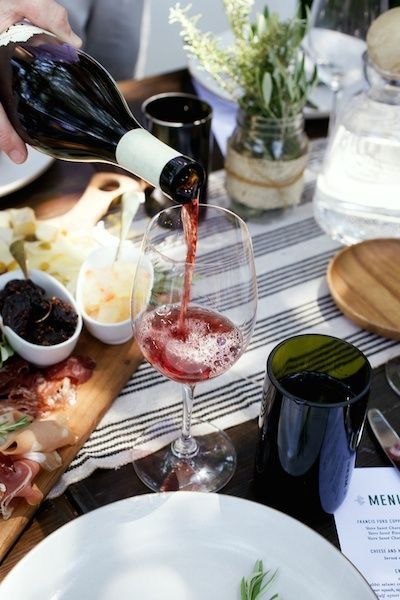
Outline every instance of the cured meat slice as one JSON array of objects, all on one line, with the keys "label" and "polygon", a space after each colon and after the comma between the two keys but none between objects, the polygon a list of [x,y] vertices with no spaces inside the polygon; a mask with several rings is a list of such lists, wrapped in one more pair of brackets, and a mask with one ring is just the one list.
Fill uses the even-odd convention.
[{"label": "cured meat slice", "polygon": [[11,501],[16,497],[23,497],[30,505],[35,505],[41,502],[43,495],[37,488],[32,485],[32,481],[37,474],[40,468],[39,463],[23,458],[12,462],[9,457],[0,454],[0,510],[4,519],[9,518],[13,509],[9,506]]},{"label": "cured meat slice", "polygon": [[51,452],[66,445],[74,444],[77,438],[68,428],[61,418],[56,419],[40,420],[36,420],[25,427],[9,434],[5,442],[0,445],[0,452],[4,455],[21,455],[32,452]]},{"label": "cured meat slice", "polygon": [[44,372],[44,376],[49,380],[57,380],[62,379],[65,377],[69,377],[74,383],[79,384],[85,383],[91,376],[96,364],[91,358],[78,356],[71,356],[63,361],[46,369]]},{"label": "cured meat slice", "polygon": [[11,389],[18,383],[22,376],[29,373],[30,367],[29,363],[17,355],[14,355],[5,362],[0,370],[0,397],[7,397]]},{"label": "cured meat slice", "polygon": [[[46,369],[40,370],[23,361],[25,365],[17,363],[10,373],[18,372],[16,377],[4,377],[3,396],[7,396],[7,406],[18,410],[34,417],[41,417],[46,416],[53,411],[61,409],[66,405],[75,403],[78,385],[84,383],[90,378],[95,367],[95,363],[91,358],[72,356],[67,359]],[[0,370],[0,396],[1,394],[1,378],[2,370]]]},{"label": "cured meat slice", "polygon": [[37,462],[44,470],[48,471],[52,471],[58,469],[62,464],[62,460],[60,456],[56,450],[51,452],[30,452],[23,455],[22,458],[28,459]]}]

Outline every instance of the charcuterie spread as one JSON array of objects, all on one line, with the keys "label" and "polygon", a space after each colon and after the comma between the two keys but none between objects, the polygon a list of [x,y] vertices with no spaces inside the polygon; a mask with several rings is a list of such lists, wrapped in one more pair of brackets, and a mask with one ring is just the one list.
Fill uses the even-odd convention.
[{"label": "charcuterie spread", "polygon": [[[51,471],[58,469],[63,463],[58,450],[77,441],[77,437],[63,414],[63,409],[76,403],[78,386],[89,380],[95,367],[95,361],[88,357],[73,355],[49,367],[38,367],[18,355],[16,349],[12,349],[12,339],[3,334],[1,342],[0,393],[0,512],[4,520],[12,515],[14,498],[22,498],[30,505],[40,504],[43,494],[35,484],[35,479],[42,470]],[[80,262],[96,245],[85,232],[74,234],[37,220],[31,208],[0,211],[0,272],[12,271],[17,267],[8,249],[12,241],[19,239],[24,241],[30,266],[34,266],[47,273],[52,272],[62,284],[73,287]],[[57,296],[47,294],[46,290],[32,280],[15,278],[7,282],[0,290],[0,314],[3,326],[8,327],[29,343],[38,346],[55,346],[68,340],[76,331],[78,316],[73,306]]]},{"label": "charcuterie spread", "polygon": [[[18,316],[11,316],[7,326],[0,311],[0,427],[0,561],[23,530],[41,501],[51,490],[77,454],[111,404],[143,359],[132,339],[132,329],[128,318],[129,335],[115,339],[95,339],[86,323],[82,331],[82,307],[76,300],[76,283],[81,268],[89,256],[103,248],[115,256],[117,226],[112,222],[106,227],[101,223],[94,225],[100,216],[78,229],[69,229],[64,222],[39,220],[31,208],[0,210],[0,293],[11,280],[19,280],[17,287],[28,285],[9,248],[18,240],[22,240],[27,260],[29,279],[45,290],[45,302],[41,314],[33,314],[33,326],[25,324],[29,320],[26,302],[17,302]],[[60,327],[48,321],[47,327],[38,328],[36,321],[46,320],[49,312],[48,300],[54,296],[59,297],[62,302],[50,302],[57,312],[51,316],[58,319],[60,307],[69,326],[74,320],[73,314],[63,303],[69,303],[78,315],[78,323],[72,336],[62,342],[56,336]],[[22,325],[31,341],[20,336]],[[118,323],[104,325],[112,329],[120,327]],[[44,340],[51,345],[40,345]],[[35,437],[40,433],[40,444]]]},{"label": "charcuterie spread", "polygon": [[7,520],[12,514],[11,502],[16,497],[23,497],[31,505],[39,504],[44,494],[34,485],[34,479],[41,469],[51,471],[61,467],[61,458],[57,451],[61,447],[75,443],[77,436],[70,429],[61,412],[66,403],[73,404],[76,400],[76,387],[90,378],[95,365],[91,359],[73,356],[60,363],[45,369],[38,369],[15,354],[0,368],[0,509],[2,517]]}]

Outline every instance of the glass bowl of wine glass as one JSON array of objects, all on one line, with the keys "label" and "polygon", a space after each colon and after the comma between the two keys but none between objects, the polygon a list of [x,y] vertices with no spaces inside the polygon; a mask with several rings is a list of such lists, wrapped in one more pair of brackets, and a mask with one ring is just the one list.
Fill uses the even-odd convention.
[{"label": "glass bowl of wine glass", "polygon": [[[223,375],[238,361],[250,341],[256,317],[257,295],[255,268],[251,239],[246,224],[235,214],[221,207],[190,204],[163,210],[151,220],[144,237],[133,288],[132,313],[136,341],[144,356],[153,367],[169,379],[182,385],[183,404],[181,421],[177,424],[168,420],[156,420],[144,431],[136,442],[133,452],[135,470],[141,480],[154,491],[179,490],[218,491],[229,481],[236,467],[236,452],[228,436],[203,418],[191,423],[195,386]],[[141,269],[147,270],[150,262],[153,272],[153,283],[150,295],[145,302],[138,302],[139,296],[134,294],[135,286],[142,278]],[[197,221],[199,205],[202,217]]]}]

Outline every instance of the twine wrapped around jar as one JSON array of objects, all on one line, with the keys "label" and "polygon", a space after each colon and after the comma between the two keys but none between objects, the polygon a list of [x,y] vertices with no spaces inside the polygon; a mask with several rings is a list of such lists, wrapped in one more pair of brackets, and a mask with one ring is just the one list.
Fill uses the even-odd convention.
[{"label": "twine wrapped around jar", "polygon": [[262,211],[296,205],[300,200],[304,185],[303,176],[308,154],[308,141],[304,131],[304,122],[302,114],[286,119],[272,119],[247,114],[240,109],[237,116],[237,126],[228,141],[228,149],[225,164],[227,191],[233,201],[241,205]]}]

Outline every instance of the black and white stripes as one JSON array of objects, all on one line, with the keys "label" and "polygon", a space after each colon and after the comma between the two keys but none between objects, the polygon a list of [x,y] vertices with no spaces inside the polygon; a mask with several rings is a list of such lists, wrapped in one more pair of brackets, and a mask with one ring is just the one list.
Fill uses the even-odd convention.
[{"label": "black and white stripes", "polygon": [[[258,411],[267,357],[272,348],[284,338],[301,333],[314,332],[327,333],[347,340],[364,352],[375,366],[400,353],[399,343],[359,329],[342,315],[331,298],[325,280],[326,266],[340,247],[322,233],[313,218],[311,203],[306,203],[266,222],[250,223],[257,273],[259,304],[257,323],[248,350],[235,366],[225,375],[199,385],[196,394],[194,414],[198,419],[217,422],[219,427],[227,427],[255,417]],[[84,478],[97,467],[114,467],[130,462],[135,441],[147,426],[155,424],[159,419],[175,417],[179,420],[181,412],[180,386],[167,380],[148,364],[142,364],[128,383],[68,469],[53,494],[61,493],[69,483]],[[209,202],[226,206],[227,202],[223,187],[223,171],[211,175],[209,183]],[[238,306],[243,296],[241,285],[229,281],[223,301],[225,310]],[[219,256],[215,268],[218,273],[224,274],[224,260],[228,260],[231,250],[228,243]]]}]

